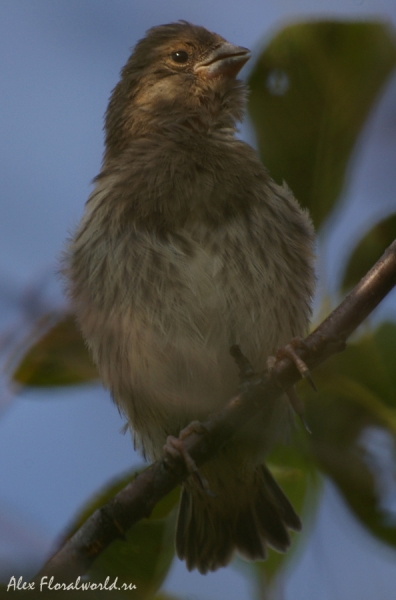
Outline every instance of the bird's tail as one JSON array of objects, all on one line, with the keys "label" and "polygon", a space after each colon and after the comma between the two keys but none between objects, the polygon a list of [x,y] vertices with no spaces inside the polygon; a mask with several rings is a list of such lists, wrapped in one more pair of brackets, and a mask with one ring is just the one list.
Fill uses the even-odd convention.
[{"label": "bird's tail", "polygon": [[301,530],[301,521],[283,492],[274,479],[265,465],[259,465],[256,469],[251,484],[242,489],[240,485],[235,496],[224,499],[211,498],[195,486],[183,487],[180,501],[176,537],[176,549],[178,557],[185,560],[189,570],[196,568],[203,574],[229,564],[235,550],[249,560],[262,560],[266,558],[268,545],[281,552],[286,551],[290,544],[289,529],[297,531]]}]

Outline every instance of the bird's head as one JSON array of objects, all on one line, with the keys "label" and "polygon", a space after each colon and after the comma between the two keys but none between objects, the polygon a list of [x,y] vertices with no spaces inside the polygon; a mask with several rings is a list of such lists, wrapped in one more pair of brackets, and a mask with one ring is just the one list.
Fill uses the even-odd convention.
[{"label": "bird's head", "polygon": [[106,116],[106,151],[105,160],[115,158],[128,146],[130,140],[149,132],[182,127],[193,129],[210,130],[235,127],[235,122],[242,119],[245,97],[245,87],[235,77],[250,57],[248,49],[231,44],[218,35],[198,26],[183,21],[155,27],[149,30],[144,38],[139,41],[121,73],[121,80],[113,90]]}]

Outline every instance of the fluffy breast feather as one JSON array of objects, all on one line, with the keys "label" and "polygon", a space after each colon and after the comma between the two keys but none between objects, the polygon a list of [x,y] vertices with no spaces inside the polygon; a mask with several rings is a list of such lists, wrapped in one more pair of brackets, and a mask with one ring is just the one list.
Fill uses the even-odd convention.
[{"label": "fluffy breast feather", "polygon": [[[110,172],[100,177],[86,207],[86,213],[74,238],[73,249],[68,258],[72,297],[83,333],[90,347],[104,382],[141,437],[154,440],[175,433],[191,420],[204,418],[231,397],[237,388],[238,372],[228,350],[236,342],[258,371],[265,367],[265,358],[293,336],[303,334],[309,318],[309,299],[312,292],[312,229],[309,221],[287,189],[274,185],[260,164],[247,164],[247,178],[243,170],[230,178],[223,175],[224,152],[212,153],[211,163],[205,166],[203,154],[196,151],[194,160],[181,153],[183,168],[173,159],[173,169],[179,168],[178,184],[185,191],[173,189],[165,158],[157,169],[156,182],[148,181],[144,199],[135,192],[133,177],[130,185],[125,185],[125,177],[131,177],[127,171]],[[163,220],[160,228],[151,226],[156,216]],[[199,172],[200,186],[193,185]],[[236,150],[246,147],[237,141]],[[180,199],[172,202],[172,193]],[[148,449],[152,455],[159,449]]]}]

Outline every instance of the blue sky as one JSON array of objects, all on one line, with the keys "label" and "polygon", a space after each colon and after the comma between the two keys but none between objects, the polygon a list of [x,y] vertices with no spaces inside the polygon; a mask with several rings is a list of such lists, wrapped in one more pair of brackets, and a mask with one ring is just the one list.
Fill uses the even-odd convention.
[{"label": "blue sky", "polygon": [[[315,17],[380,18],[396,25],[396,3],[392,0],[243,0],[227,0],[191,2],[171,0],[34,0],[2,0],[0,7],[0,46],[3,59],[0,92],[0,155],[2,175],[0,179],[0,334],[25,323],[44,306],[62,305],[61,289],[53,274],[68,231],[77,223],[90,190],[90,182],[99,170],[103,147],[102,120],[110,92],[131,48],[150,26],[183,18],[210,28],[233,42],[251,48],[255,56],[267,37],[287,22]],[[10,402],[4,394],[0,398],[0,571],[11,573],[21,562],[40,562],[84,500],[113,476],[142,461],[133,452],[129,438],[118,433],[123,423],[106,393],[97,386],[93,389],[26,392]],[[394,559],[351,520],[333,488],[328,484],[316,527],[306,534],[306,549],[298,564],[292,564],[285,588],[285,599],[390,598],[396,584]],[[331,280],[336,274],[347,249],[362,228],[394,205],[396,142],[396,81],[394,77],[366,126],[344,198],[347,207],[333,229],[340,242],[322,255],[322,264]],[[207,577],[187,573],[183,565],[176,565],[165,587],[190,599],[231,600],[249,597],[249,586],[239,569],[223,570]],[[241,129],[245,139],[254,140],[248,124]]]}]

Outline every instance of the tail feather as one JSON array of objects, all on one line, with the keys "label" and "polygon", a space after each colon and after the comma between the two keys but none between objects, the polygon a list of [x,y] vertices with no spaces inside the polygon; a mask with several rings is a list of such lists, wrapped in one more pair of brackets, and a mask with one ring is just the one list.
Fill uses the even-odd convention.
[{"label": "tail feather", "polygon": [[281,518],[277,506],[272,503],[271,499],[260,490],[258,496],[255,506],[255,511],[259,526],[260,532],[265,541],[275,549],[281,552],[285,552],[290,545],[290,537],[284,522]]},{"label": "tail feather", "polygon": [[[205,573],[210,570],[214,570],[229,563],[232,557],[233,547],[231,523],[214,518],[207,507],[193,501],[193,495],[183,487],[180,500],[176,537],[176,546],[177,554],[180,559],[185,559],[188,570],[198,568],[200,572]],[[215,553],[211,546],[213,538],[217,540]],[[209,530],[212,535],[207,535]]]},{"label": "tail feather", "polygon": [[301,522],[290,503],[264,464],[256,468],[252,483],[241,490],[240,484],[235,496],[228,499],[211,498],[192,486],[182,488],[176,535],[176,551],[180,559],[184,559],[189,570],[196,568],[203,574],[229,564],[235,550],[250,560],[264,560],[267,555],[267,544],[279,551],[284,552],[291,545],[288,529],[301,530]]},{"label": "tail feather", "polygon": [[249,507],[239,514],[235,530],[234,540],[233,540],[235,548],[244,556],[248,559],[253,560],[264,560],[267,554],[265,544],[259,533],[255,516],[252,510]]},{"label": "tail feather", "polygon": [[290,502],[265,465],[259,465],[260,473],[265,482],[265,488],[271,497],[273,503],[276,507],[282,520],[289,529],[296,532],[301,531],[302,525],[301,521]]}]

